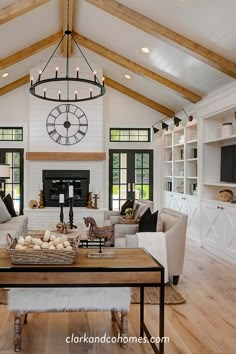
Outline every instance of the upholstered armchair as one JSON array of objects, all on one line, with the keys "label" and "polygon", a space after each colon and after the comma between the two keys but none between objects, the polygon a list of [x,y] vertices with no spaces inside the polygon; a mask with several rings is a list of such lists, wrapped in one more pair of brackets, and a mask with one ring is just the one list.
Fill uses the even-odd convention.
[{"label": "upholstered armchair", "polygon": [[[179,278],[183,271],[184,258],[185,252],[185,246],[187,222],[187,215],[172,209],[164,208],[159,211],[157,225],[157,229],[160,230],[156,232],[138,233],[138,225],[123,225],[122,231],[119,229],[120,225],[115,225],[114,237],[115,241],[115,247],[130,247],[128,248],[145,247],[145,243],[146,241],[146,246],[150,253],[155,257],[155,251],[154,247],[159,247],[158,243],[150,250],[150,240],[155,239],[154,235],[161,239],[165,238],[166,248],[166,252],[168,271],[168,275],[173,277],[173,283],[177,286]],[[142,242],[142,246],[139,245],[139,240],[146,240]]]}]

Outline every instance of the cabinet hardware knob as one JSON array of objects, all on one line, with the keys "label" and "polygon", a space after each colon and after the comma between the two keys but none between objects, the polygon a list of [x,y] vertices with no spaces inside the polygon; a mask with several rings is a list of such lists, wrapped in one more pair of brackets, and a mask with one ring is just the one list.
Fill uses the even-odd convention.
[{"label": "cabinet hardware knob", "polygon": [[225,208],[221,207],[221,210]]},{"label": "cabinet hardware knob", "polygon": [[217,209],[221,208],[219,207],[221,206],[217,206]]}]

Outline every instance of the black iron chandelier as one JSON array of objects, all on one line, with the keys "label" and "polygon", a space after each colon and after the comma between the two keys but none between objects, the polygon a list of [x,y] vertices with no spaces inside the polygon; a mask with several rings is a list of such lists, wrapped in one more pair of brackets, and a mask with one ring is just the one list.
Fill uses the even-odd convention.
[{"label": "black iron chandelier", "polygon": [[[62,37],[43,69],[39,71],[36,81],[31,77],[30,93],[34,96],[43,100],[59,102],[76,102],[93,100],[102,96],[105,94],[104,77],[102,79],[100,83],[96,73],[92,68],[78,44],[69,28],[69,0],[67,1],[67,28]],[[81,77],[79,66],[75,67],[74,75],[70,76],[69,73],[70,69],[69,50],[69,35],[71,38],[71,43],[73,42],[78,49],[91,72],[91,78],[87,78]],[[66,43],[66,52],[64,76],[59,74],[59,67],[55,67],[55,73],[54,77],[42,77],[47,75],[45,71],[57,50],[64,40]],[[55,94],[55,87],[60,88],[57,92]]]}]

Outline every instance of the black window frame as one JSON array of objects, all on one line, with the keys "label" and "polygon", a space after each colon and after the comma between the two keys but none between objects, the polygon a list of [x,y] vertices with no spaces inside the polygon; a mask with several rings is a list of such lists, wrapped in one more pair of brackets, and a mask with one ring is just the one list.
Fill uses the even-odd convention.
[{"label": "black window frame", "polygon": [[[10,130],[12,131],[11,134],[5,134],[6,135],[11,135],[12,137],[12,139],[5,139],[1,138],[1,135],[5,136],[4,135],[4,133],[2,134],[0,132],[0,141],[9,142],[9,141],[16,142],[22,142],[23,140],[23,127],[12,127],[0,126],[0,130]],[[21,135],[21,139],[13,139],[14,134],[14,130],[17,130],[15,129],[20,130],[21,130]],[[20,134],[16,134],[15,132],[15,135],[20,135]]]},{"label": "black window frame", "polygon": [[[150,128],[116,128],[112,127],[114,128],[110,128],[110,142],[115,143],[115,142],[128,143],[144,143],[151,142],[151,133]],[[112,140],[112,131],[114,130],[125,131],[129,132],[128,137],[129,135],[129,140],[120,140],[122,139],[116,140]],[[138,131],[136,132],[142,131],[146,131],[147,133],[147,140],[131,140],[130,137],[131,136],[130,131]],[[139,133],[138,136],[139,138]]]}]

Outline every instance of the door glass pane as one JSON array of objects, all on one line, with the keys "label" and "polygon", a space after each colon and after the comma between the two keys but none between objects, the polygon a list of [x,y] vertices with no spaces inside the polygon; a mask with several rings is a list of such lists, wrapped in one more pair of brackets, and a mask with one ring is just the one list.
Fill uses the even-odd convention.
[{"label": "door glass pane", "polygon": [[135,183],[142,183],[142,169],[135,169]]},{"label": "door glass pane", "polygon": [[114,154],[113,155],[113,168],[119,168],[120,164],[119,155],[120,154],[116,153]]},{"label": "door glass pane", "polygon": [[16,153],[13,153],[13,167],[19,167],[20,165],[20,154],[18,152],[14,152]]},{"label": "door glass pane", "polygon": [[143,183],[148,184],[149,182],[149,169],[143,169]]},{"label": "door glass pane", "polygon": [[123,168],[127,168],[127,154],[123,154],[123,152],[120,156],[120,167]]},{"label": "door glass pane", "polygon": [[135,199],[141,199],[142,197],[142,186],[140,185],[135,185]]},{"label": "door glass pane", "polygon": [[143,154],[143,168],[149,168],[149,154]]},{"label": "door glass pane", "polygon": [[119,185],[113,185],[112,189],[113,191],[112,199],[119,199]]},{"label": "door glass pane", "polygon": [[121,185],[120,188],[120,198],[122,199],[126,199],[127,194],[127,190],[126,185]]},{"label": "door glass pane", "polygon": [[118,211],[120,209],[119,206],[119,200],[113,200],[112,203],[112,210]]},{"label": "door glass pane", "polygon": [[119,170],[118,169],[114,169],[113,172],[113,184],[118,184],[119,182]]},{"label": "door glass pane", "polygon": [[142,154],[137,154],[139,153],[135,154],[135,168],[142,168]]},{"label": "door glass pane", "polygon": [[18,169],[14,169],[12,170],[13,174],[13,183],[20,183],[20,170]]},{"label": "door glass pane", "polygon": [[148,185],[143,185],[142,188],[142,199],[148,199],[146,200],[150,199],[150,186]]},{"label": "door glass pane", "polygon": [[127,183],[127,171],[128,170],[124,169],[120,171],[121,173],[121,178],[120,183]]}]

